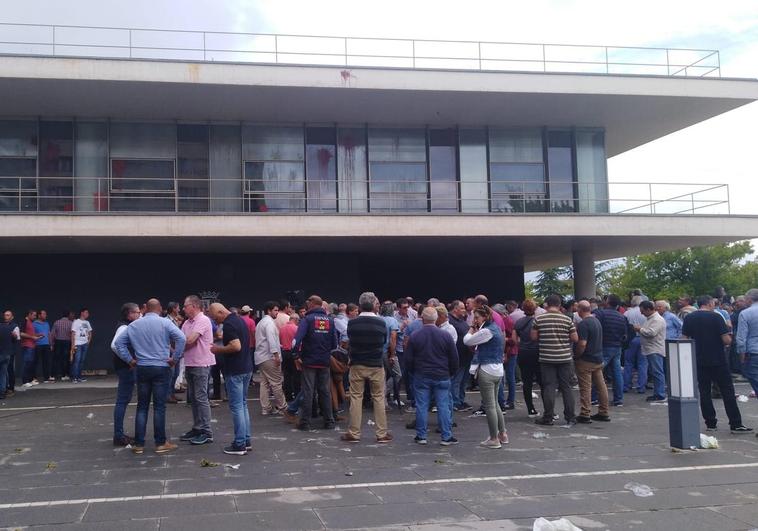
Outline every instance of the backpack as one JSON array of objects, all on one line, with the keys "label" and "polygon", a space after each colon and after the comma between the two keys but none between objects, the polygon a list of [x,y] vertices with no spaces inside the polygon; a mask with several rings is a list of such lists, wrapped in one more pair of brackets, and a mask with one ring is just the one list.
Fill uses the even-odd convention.
[{"label": "backpack", "polygon": [[535,320],[535,316],[528,316],[518,321],[520,322],[514,327],[519,338],[520,344],[520,349],[529,350],[536,350],[538,347],[538,342],[531,340],[531,333]]}]

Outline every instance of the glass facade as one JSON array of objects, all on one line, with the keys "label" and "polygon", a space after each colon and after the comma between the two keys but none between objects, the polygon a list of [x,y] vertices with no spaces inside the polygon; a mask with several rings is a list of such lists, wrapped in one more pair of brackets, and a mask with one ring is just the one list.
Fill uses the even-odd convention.
[{"label": "glass facade", "polygon": [[0,211],[107,212],[260,212],[359,213],[363,212],[454,213],[608,212],[608,191],[603,129],[579,128],[450,128],[311,125],[213,124],[58,120],[0,120]]}]

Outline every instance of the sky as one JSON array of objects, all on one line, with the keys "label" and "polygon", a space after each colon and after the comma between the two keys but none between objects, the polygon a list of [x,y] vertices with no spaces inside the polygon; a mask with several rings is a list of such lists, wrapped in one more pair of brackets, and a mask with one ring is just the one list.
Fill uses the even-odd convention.
[{"label": "sky", "polygon": [[[334,0],[304,1],[278,0],[130,0],[126,2],[95,0],[28,0],[16,2],[3,1],[3,22],[194,30],[430,39],[695,48],[720,50],[722,77],[758,78],[758,0],[692,1],[664,0],[612,1],[580,0],[531,0],[527,2],[470,0],[465,2],[444,0],[384,0],[380,2]],[[607,161],[611,182],[685,182],[729,184],[732,214],[756,214],[755,199],[758,195],[758,178],[755,161],[758,103],[753,103],[615,156]]]}]

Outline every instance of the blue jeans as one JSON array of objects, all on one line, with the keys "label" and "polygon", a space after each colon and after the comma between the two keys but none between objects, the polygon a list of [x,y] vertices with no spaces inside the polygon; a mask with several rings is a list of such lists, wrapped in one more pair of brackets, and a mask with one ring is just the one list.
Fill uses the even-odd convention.
[{"label": "blue jeans", "polygon": [[138,402],[135,420],[135,445],[144,447],[149,409],[151,398],[153,403],[153,421],[154,438],[156,446],[166,443],[165,420],[166,402],[171,375],[171,367],[164,367],[138,366],[136,375],[138,394]]},{"label": "blue jeans", "polygon": [[505,364],[505,379],[508,385],[508,392],[506,402],[508,404],[513,404],[515,400],[516,386],[516,375],[517,357],[512,355]]},{"label": "blue jeans", "polygon": [[116,399],[113,415],[114,421],[114,439],[122,438],[124,435],[123,423],[127,407],[132,398],[135,384],[136,369],[121,368],[116,370],[118,378],[118,383]]},{"label": "blue jeans", "polygon": [[[621,365],[621,347],[603,347],[603,368],[610,367],[608,370],[613,383],[613,402],[615,406],[623,402],[624,382],[624,374]],[[592,396],[593,401],[597,399],[597,393],[593,385]]]},{"label": "blue jeans", "polygon": [[654,391],[654,395],[660,397],[666,397],[665,376],[663,368],[664,364],[664,359],[662,355],[658,354],[650,354],[644,356],[646,359],[646,365],[649,365],[651,369],[653,379]]},{"label": "blue jeans", "polygon": [[0,397],[5,397],[8,380],[8,367],[12,357],[0,357]]},{"label": "blue jeans", "polygon": [[22,350],[24,366],[23,364],[22,383],[27,383],[32,381],[35,377],[36,361],[36,351],[35,347],[23,347]]},{"label": "blue jeans", "polygon": [[301,389],[297,394],[293,400],[289,402],[287,407],[287,411],[293,415],[297,413],[301,407],[303,400],[303,393]]},{"label": "blue jeans", "polygon": [[462,407],[465,401],[465,391],[470,366],[466,365],[459,368],[452,380],[452,384],[451,391],[453,399],[453,403],[454,407]]},{"label": "blue jeans", "polygon": [[71,365],[71,379],[81,379],[81,374],[86,358],[88,348],[88,344],[84,344],[75,347],[74,359]]},{"label": "blue jeans", "polygon": [[758,394],[758,354],[745,354],[745,360],[742,365],[742,375],[747,378],[756,394]]},{"label": "blue jeans", "polygon": [[227,376],[225,380],[225,385],[234,427],[234,436],[233,445],[237,447],[245,447],[247,443],[251,441],[251,427],[249,411],[247,404],[247,395],[250,382],[252,376],[252,372]]},{"label": "blue jeans", "polygon": [[415,390],[413,374],[408,367],[408,357],[405,356],[403,352],[397,352],[397,355],[400,362],[403,375],[402,377],[405,383],[406,396],[407,402],[414,403],[415,401]]},{"label": "blue jeans", "polygon": [[631,389],[632,386],[633,372],[636,366],[638,373],[637,388],[638,392],[643,393],[645,392],[647,381],[647,359],[641,354],[640,341],[639,335],[631,340],[629,347],[625,352],[624,365],[624,383],[625,389]]},{"label": "blue jeans", "polygon": [[442,440],[449,440],[452,436],[452,421],[450,399],[450,391],[451,383],[450,379],[440,380],[435,380],[428,378],[419,376],[414,379],[416,406],[416,435],[421,439],[427,439],[427,429],[428,411],[431,398],[433,395],[437,405],[437,412],[438,422],[442,435]]}]

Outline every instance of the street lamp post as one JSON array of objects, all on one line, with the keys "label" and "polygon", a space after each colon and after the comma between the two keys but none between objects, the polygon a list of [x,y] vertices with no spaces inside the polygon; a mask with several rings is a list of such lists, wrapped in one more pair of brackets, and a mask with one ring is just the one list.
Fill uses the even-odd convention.
[{"label": "street lamp post", "polygon": [[700,443],[699,432],[699,403],[696,362],[694,353],[695,349],[695,344],[693,340],[678,340],[666,340],[667,364],[667,381],[669,393],[669,425],[670,443],[672,447],[682,449],[698,448]]}]

